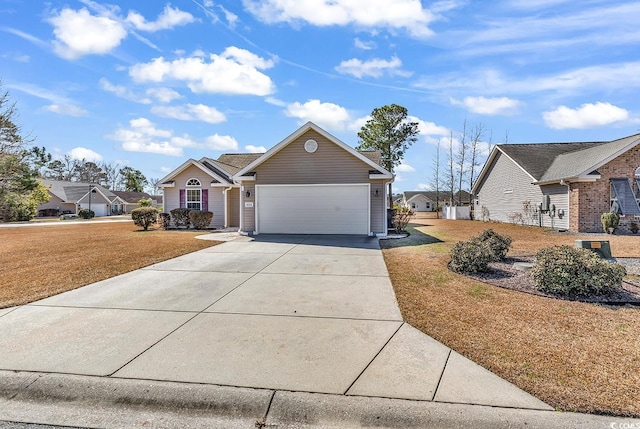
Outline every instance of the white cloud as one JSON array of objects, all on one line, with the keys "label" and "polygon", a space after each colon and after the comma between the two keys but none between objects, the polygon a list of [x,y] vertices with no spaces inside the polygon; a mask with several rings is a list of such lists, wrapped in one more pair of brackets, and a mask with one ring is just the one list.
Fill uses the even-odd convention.
[{"label": "white cloud", "polygon": [[221,136],[216,134],[211,136],[207,137],[206,142],[206,146],[208,149],[224,151],[238,151],[238,143],[233,137],[229,136]]},{"label": "white cloud", "polygon": [[395,167],[395,171],[398,172],[414,172],[415,170],[415,168],[405,163],[402,163]]},{"label": "white cloud", "polygon": [[376,48],[377,44],[373,41],[363,41],[358,38],[357,37],[354,41],[354,46],[359,49],[366,50],[371,50]]},{"label": "white cloud", "polygon": [[158,87],[152,88],[147,89],[146,94],[149,96],[153,97],[160,102],[165,103],[169,103],[174,100],[182,97],[178,92],[172,89],[164,87]]},{"label": "white cloud", "polygon": [[246,145],[245,148],[245,150],[251,153],[263,153],[267,151],[267,149],[263,146]]},{"label": "white cloud", "polygon": [[68,59],[75,59],[84,55],[93,54],[105,54],[116,48],[128,34],[121,22],[105,16],[92,16],[85,7],[77,11],[65,8],[50,18],[49,22],[54,26],[54,34],[56,38],[53,42],[54,50],[59,56]]},{"label": "white cloud", "polygon": [[409,115],[406,119],[410,122],[417,122],[419,134],[425,136],[434,136],[432,135],[441,136],[446,136],[450,134],[450,130],[448,128],[440,126],[432,122],[426,121],[414,116]]},{"label": "white cloud", "polygon": [[202,140],[197,140],[187,134],[179,135],[175,135],[172,130],[159,128],[152,122],[145,118],[137,118],[129,121],[129,127],[120,127],[106,137],[122,143],[122,149],[126,151],[138,152],[155,153],[172,156],[184,156],[184,149],[187,148],[193,149],[216,150],[226,151],[230,150],[237,151],[238,147],[237,141],[232,136],[223,136],[216,134],[209,136]]},{"label": "white cloud", "polygon": [[77,106],[68,104],[51,104],[42,108],[45,110],[54,113],[67,116],[77,117],[86,116],[89,112]]},{"label": "white cloud", "polygon": [[154,32],[173,28],[177,26],[185,25],[195,21],[195,18],[190,13],[182,11],[177,8],[172,8],[170,5],[166,5],[163,11],[159,16],[157,20],[149,23],[142,15],[134,11],[130,11],[127,16],[126,21],[130,23],[138,30],[150,32]]},{"label": "white cloud", "polygon": [[402,61],[394,55],[390,60],[387,60],[376,58],[370,60],[364,61],[354,58],[343,61],[339,65],[335,67],[335,70],[342,74],[346,74],[351,75],[357,78],[361,78],[364,76],[369,76],[378,78],[386,74],[390,76],[396,76],[409,77],[412,73],[401,69]]},{"label": "white cloud", "polygon": [[199,120],[205,122],[214,124],[226,121],[226,117],[223,113],[212,107],[201,104],[189,104],[182,106],[156,106],[152,107],[151,112],[159,116],[188,121]]},{"label": "white cloud", "polygon": [[154,153],[173,156],[183,156],[183,148],[178,145],[174,145],[171,141],[173,135],[172,131],[159,129],[152,122],[145,118],[138,118],[130,121],[129,128],[117,128],[108,138],[122,142],[122,150],[134,152]]},{"label": "white cloud", "polygon": [[90,149],[82,147],[77,147],[70,150],[68,154],[74,159],[90,161],[96,163],[103,160],[103,156],[94,151]]},{"label": "white cloud", "polygon": [[[156,21],[149,22],[141,14],[131,10],[126,18],[119,15],[120,7],[106,4],[102,4],[89,0],[82,0],[86,7],[76,10],[66,7],[59,11],[55,11],[47,21],[52,25],[55,38],[52,43],[55,53],[64,58],[72,60],[89,54],[102,55],[107,54],[114,50],[129,34],[154,49],[160,49],[150,41],[138,34],[135,30],[150,32],[169,29],[195,21],[194,17],[189,13],[167,5]],[[94,13],[90,12],[87,7]]]},{"label": "white cloud", "polygon": [[421,190],[432,190],[432,189],[431,185],[422,183],[418,184],[418,189]]},{"label": "white cloud", "polygon": [[302,124],[310,120],[321,127],[333,130],[344,130],[350,120],[350,116],[347,110],[343,107],[333,103],[323,102],[316,99],[311,99],[303,104],[296,102],[289,104],[285,110],[285,114],[290,117],[299,118]]},{"label": "white cloud", "polygon": [[347,130],[355,133],[358,133],[361,129],[371,117],[372,116],[368,115],[363,117],[354,120],[349,123],[347,127]]},{"label": "white cloud", "polygon": [[421,0],[370,0],[365,6],[360,2],[352,0],[298,0],[294,1],[278,0],[243,0],[244,7],[258,19],[267,23],[277,23],[286,22],[294,24],[301,22],[316,26],[353,25],[359,27],[376,29],[381,27],[393,30],[404,29],[413,37],[425,37],[434,34],[428,25],[437,17],[429,10],[423,8]]},{"label": "white cloud", "polygon": [[504,97],[488,98],[481,96],[477,97],[465,97],[462,101],[451,98],[450,100],[453,105],[459,105],[463,106],[472,113],[487,115],[505,115],[514,114],[521,103],[517,100]]},{"label": "white cloud", "polygon": [[274,85],[268,76],[259,71],[273,67],[274,61],[262,58],[246,50],[231,46],[226,48],[220,55],[211,54],[208,61],[201,57],[180,58],[173,61],[167,61],[162,57],[156,58],[148,63],[140,63],[131,67],[129,71],[130,76],[137,82],[162,82],[169,79],[184,81],[193,92],[198,93],[246,94],[264,96],[271,94],[274,90]]},{"label": "white cloud", "polygon": [[126,87],[121,85],[115,85],[110,82],[105,78],[101,78],[99,81],[100,88],[105,91],[110,92],[121,98],[131,101],[143,104],[151,104],[152,101],[149,98],[143,97],[138,94],[136,94]]},{"label": "white cloud", "polygon": [[571,128],[582,129],[602,126],[629,119],[629,114],[627,110],[605,102],[598,102],[594,104],[590,103],[585,103],[575,110],[563,105],[551,111],[544,112],[543,117],[546,125],[551,128],[556,129],[566,129]]}]

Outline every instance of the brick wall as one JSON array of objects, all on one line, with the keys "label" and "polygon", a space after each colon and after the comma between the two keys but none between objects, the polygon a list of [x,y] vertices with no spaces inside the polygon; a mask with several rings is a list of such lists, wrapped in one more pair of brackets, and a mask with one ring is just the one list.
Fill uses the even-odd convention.
[{"label": "brick wall", "polygon": [[[601,167],[597,169],[602,178],[594,182],[576,182],[570,184],[569,210],[569,227],[571,231],[588,232],[602,232],[602,225],[600,219],[601,214],[610,210],[610,179],[625,177],[634,180],[635,171],[640,165],[640,145],[639,145]],[[630,219],[623,219],[619,228],[627,230]]]}]

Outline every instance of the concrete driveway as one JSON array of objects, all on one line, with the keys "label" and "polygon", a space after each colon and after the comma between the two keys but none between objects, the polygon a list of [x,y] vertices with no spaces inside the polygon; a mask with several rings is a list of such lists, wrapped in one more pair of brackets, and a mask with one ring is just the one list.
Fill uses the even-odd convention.
[{"label": "concrete driveway", "polygon": [[358,236],[308,236],[262,235],[255,238],[245,237],[17,308],[0,310],[0,370],[97,376],[111,379],[155,380],[351,396],[407,399],[411,400],[544,410],[550,407],[403,322],[396,301],[377,239]]}]

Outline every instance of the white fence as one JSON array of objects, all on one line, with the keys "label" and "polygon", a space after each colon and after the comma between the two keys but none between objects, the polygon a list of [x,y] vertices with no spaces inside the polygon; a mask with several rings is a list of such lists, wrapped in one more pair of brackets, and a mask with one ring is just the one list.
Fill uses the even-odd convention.
[{"label": "white fence", "polygon": [[442,210],[442,214],[444,219],[450,219],[455,220],[460,219],[469,220],[471,219],[470,206],[444,206]]}]

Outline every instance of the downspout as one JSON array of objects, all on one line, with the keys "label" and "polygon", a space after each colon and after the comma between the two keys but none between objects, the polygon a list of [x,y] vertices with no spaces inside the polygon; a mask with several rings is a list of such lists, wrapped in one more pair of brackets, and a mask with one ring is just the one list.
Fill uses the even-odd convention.
[{"label": "downspout", "polygon": [[234,186],[229,186],[229,187],[223,190],[224,197],[225,203],[224,223],[225,228],[229,228],[228,221],[228,211],[229,209],[228,204],[229,206],[228,196],[227,192],[231,190]]}]

